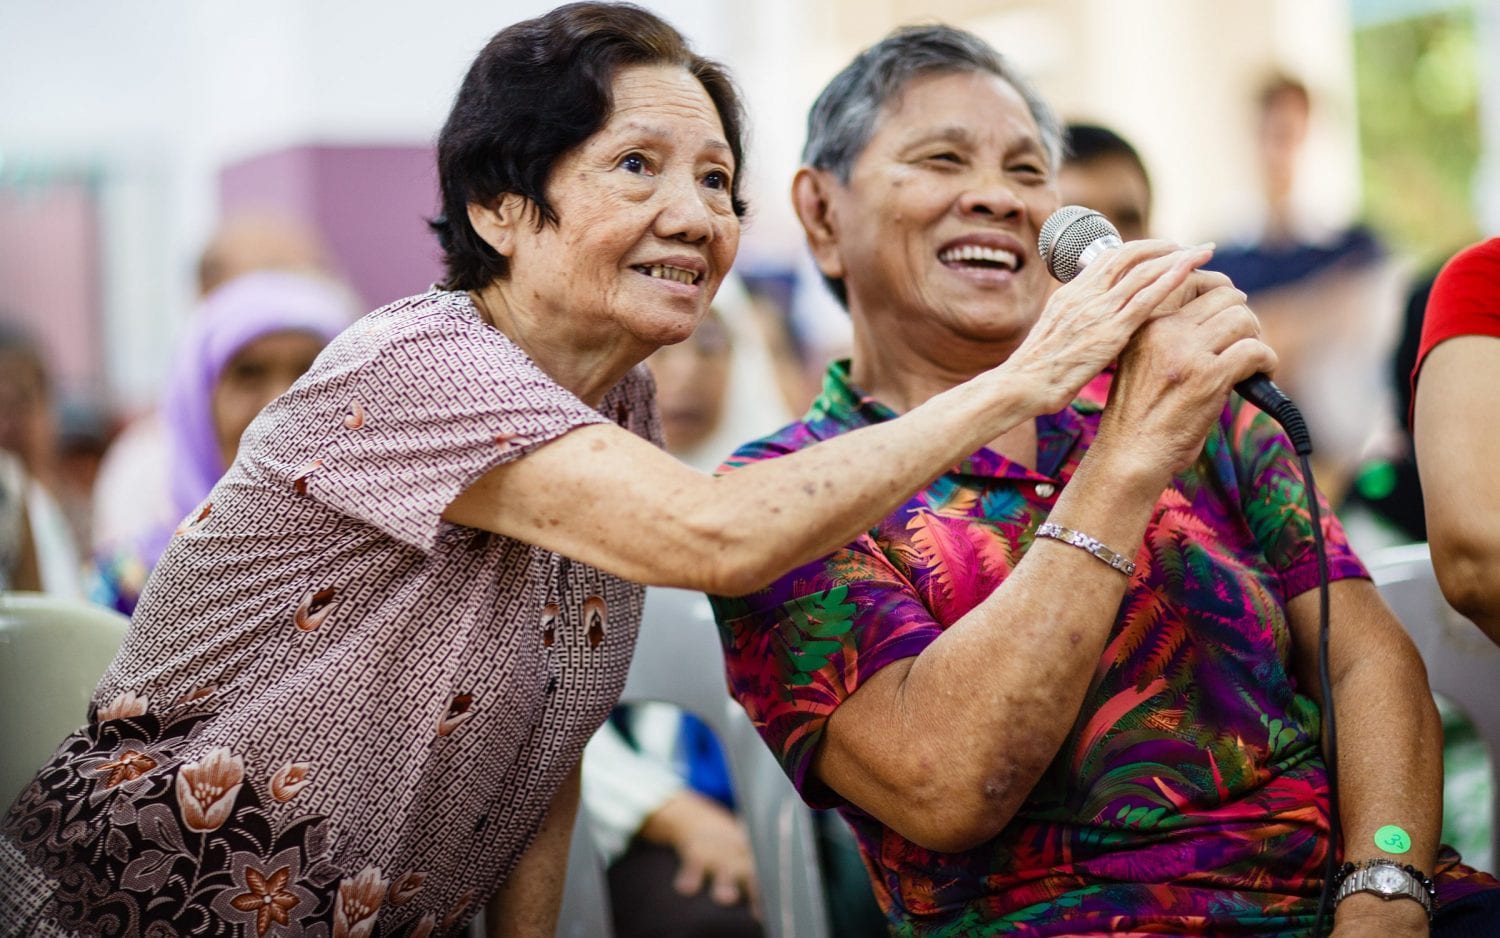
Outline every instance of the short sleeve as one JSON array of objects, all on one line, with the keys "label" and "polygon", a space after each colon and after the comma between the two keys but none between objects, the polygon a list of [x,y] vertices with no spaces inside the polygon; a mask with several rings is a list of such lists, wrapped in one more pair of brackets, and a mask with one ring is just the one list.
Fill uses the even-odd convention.
[{"label": "short sleeve", "polygon": [[[812,763],[830,715],[866,681],[889,663],[918,655],[943,632],[913,586],[888,559],[868,535],[823,558],[793,570],[758,592],[742,597],[711,597],[724,649],[729,688],[805,800],[816,808],[836,808],[846,803],[811,774]],[[726,471],[789,452],[783,445],[764,439],[741,448],[719,471]]]},{"label": "short sleeve", "polygon": [[[1266,557],[1280,576],[1284,596],[1289,599],[1318,586],[1319,579],[1318,558],[1306,497],[1307,485],[1289,440],[1272,418],[1236,396],[1228,411],[1226,432],[1239,481],[1241,501],[1247,522]],[[1344,531],[1323,493],[1316,491],[1320,520],[1328,556],[1330,581],[1369,575],[1350,547]]]},{"label": "short sleeve", "polygon": [[314,413],[327,427],[327,435],[306,447],[290,481],[296,491],[420,549],[431,550],[444,523],[440,515],[462,491],[490,469],[519,457],[577,427],[609,420],[553,381],[504,335],[452,308],[442,306],[398,320],[373,314],[338,339],[315,368],[329,378],[300,383],[280,403]]},{"label": "short sleeve", "polygon": [[1426,357],[1434,347],[1451,338],[1466,335],[1500,336],[1500,238],[1493,238],[1468,248],[1454,256],[1441,270],[1434,282],[1423,320],[1417,361],[1412,374],[1413,389]]}]

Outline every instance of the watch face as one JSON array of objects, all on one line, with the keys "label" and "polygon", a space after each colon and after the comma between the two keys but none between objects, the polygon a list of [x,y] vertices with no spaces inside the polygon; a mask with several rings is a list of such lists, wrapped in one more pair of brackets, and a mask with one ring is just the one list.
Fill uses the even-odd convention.
[{"label": "watch face", "polygon": [[1406,878],[1401,870],[1392,867],[1378,866],[1371,870],[1370,884],[1381,893],[1390,894],[1402,891],[1405,884]]}]

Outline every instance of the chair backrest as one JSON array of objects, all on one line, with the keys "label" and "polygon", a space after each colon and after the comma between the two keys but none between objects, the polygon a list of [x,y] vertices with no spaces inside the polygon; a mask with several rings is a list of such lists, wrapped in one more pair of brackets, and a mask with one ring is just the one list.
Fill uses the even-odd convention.
[{"label": "chair backrest", "polygon": [[0,595],[0,751],[6,754],[0,762],[0,814],[8,807],[65,736],[84,724],[92,691],[114,656],[130,621],[118,613],[86,602],[37,593],[7,592]]},{"label": "chair backrest", "polygon": [[[1488,747],[1491,767],[1500,770],[1500,646],[1496,646],[1472,623],[1459,614],[1444,599],[1434,573],[1427,544],[1414,544],[1375,551],[1364,559],[1381,594],[1405,626],[1425,661],[1432,690],[1451,701],[1471,722]],[[1500,779],[1493,787],[1491,858],[1500,859]]]},{"label": "chair backrest", "polygon": [[[681,590],[655,588],[648,590],[640,634],[621,703],[657,701],[673,704],[701,718],[714,732],[725,750],[740,811],[745,820],[755,858],[765,930],[768,938],[827,938],[829,930],[816,849],[812,815],[755,731],[744,711],[728,695],[721,651],[711,608],[703,594]],[[579,814],[558,935],[609,935],[608,929],[581,930],[579,923],[595,915],[599,905],[587,909],[582,903],[607,902],[603,870],[589,838],[578,836],[586,818]]]}]

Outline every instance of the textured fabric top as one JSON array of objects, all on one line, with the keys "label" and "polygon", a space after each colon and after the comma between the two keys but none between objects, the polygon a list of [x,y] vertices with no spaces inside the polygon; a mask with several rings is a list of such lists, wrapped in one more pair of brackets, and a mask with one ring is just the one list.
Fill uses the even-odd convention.
[{"label": "textured fabric top", "polygon": [[[814,805],[839,808],[854,829],[895,933],[952,936],[1109,934],[1131,932],[1294,934],[1311,928],[1329,835],[1318,707],[1296,687],[1285,603],[1318,583],[1303,481],[1284,436],[1266,416],[1236,398],[1214,428],[1198,461],[1162,492],[1133,560],[1138,564],[1077,720],[1053,763],[1000,836],[971,850],[940,854],[908,841],[821,784],[810,771],[816,748],[833,711],[884,665],[916,655],[993,591],[1022,559],[1094,438],[1111,375],[1093,381],[1068,409],[1038,420],[1038,467],[1034,471],[984,448],[948,472],[858,540],[746,597],[716,600],[732,690],[802,793]],[[738,451],[730,467],[778,456],[895,415],[848,382],[847,364],[833,365],[822,394],[802,421]],[[1333,578],[1365,576],[1326,504],[1321,507]],[[1066,603],[1069,586],[1059,582],[1055,601]]]},{"label": "textured fabric top", "polygon": [[[521,542],[442,521],[445,506],[484,472],[580,426],[612,420],[653,442],[660,438],[648,373],[637,367],[593,409],[551,380],[509,339],[483,322],[465,294],[434,291],[371,312],[329,345],[309,372],[252,423],[235,465],[183,524],[148,583],[127,638],[95,693],[93,720],[69,742],[75,755],[23,796],[5,825],[34,865],[57,869],[59,918],[95,919],[113,902],[138,921],[242,923],[265,935],[268,929],[379,920],[379,935],[456,930],[501,881],[535,834],[553,794],[622,690],[644,597],[636,585]],[[86,803],[87,831],[61,837],[49,811],[68,801]],[[89,874],[118,891],[106,901],[65,895],[91,862]]]}]

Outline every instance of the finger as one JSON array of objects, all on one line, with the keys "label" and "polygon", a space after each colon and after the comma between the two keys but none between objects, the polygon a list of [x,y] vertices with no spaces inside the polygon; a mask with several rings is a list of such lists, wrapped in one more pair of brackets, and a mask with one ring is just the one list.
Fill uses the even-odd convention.
[{"label": "finger", "polygon": [[1134,269],[1105,295],[1106,301],[1116,304],[1126,321],[1143,322],[1158,312],[1161,305],[1186,279],[1199,266],[1212,256],[1212,245],[1206,245],[1175,252],[1140,265]]},{"label": "finger", "polygon": [[1227,376],[1226,386],[1230,386],[1258,373],[1273,375],[1279,363],[1276,353],[1266,344],[1255,338],[1243,338],[1233,343],[1217,356],[1216,362],[1222,373]]},{"label": "finger", "polygon": [[1104,253],[1087,266],[1079,279],[1088,278],[1092,281],[1103,281],[1099,286],[1102,290],[1106,284],[1112,286],[1131,270],[1143,263],[1183,250],[1183,246],[1163,239],[1147,239],[1128,243]]},{"label": "finger", "polygon": [[674,879],[673,886],[678,893],[685,896],[697,895],[703,887],[705,876],[705,869],[703,865],[695,860],[684,858]]},{"label": "finger", "polygon": [[1189,321],[1202,324],[1208,321],[1226,310],[1237,307],[1243,308],[1248,314],[1247,295],[1227,282],[1214,287],[1191,300],[1179,310],[1179,315]]},{"label": "finger", "polygon": [[1261,339],[1260,322],[1248,308],[1241,304],[1224,308],[1199,325],[1197,329],[1202,346],[1216,354],[1221,354],[1236,342],[1246,338]]},{"label": "finger", "polygon": [[717,904],[725,906],[732,906],[738,903],[740,896],[740,890],[735,876],[728,871],[723,869],[715,871],[712,881],[710,894],[713,901]]}]

